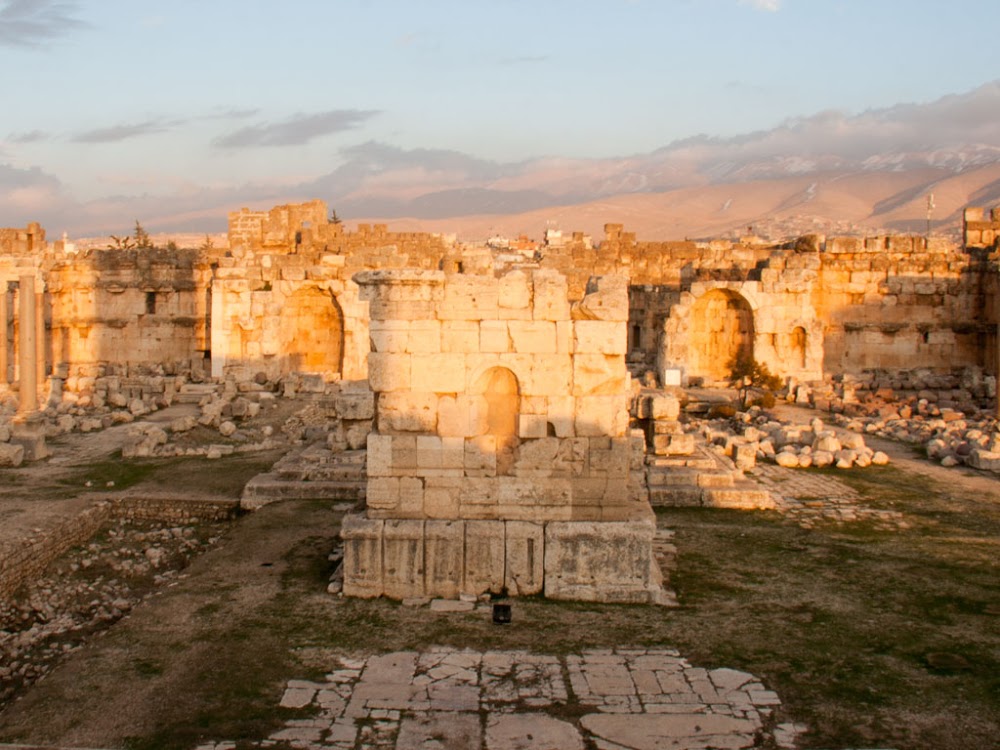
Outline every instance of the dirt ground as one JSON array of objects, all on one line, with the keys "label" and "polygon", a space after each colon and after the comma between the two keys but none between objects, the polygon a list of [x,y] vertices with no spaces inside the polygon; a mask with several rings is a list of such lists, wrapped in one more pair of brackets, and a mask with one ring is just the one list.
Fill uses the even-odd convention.
[{"label": "dirt ground", "polygon": [[[443,615],[390,602],[339,599],[325,592],[341,516],[322,500],[273,504],[241,519],[172,583],[61,664],[0,715],[0,741],[80,747],[185,748],[220,739],[261,740],[288,718],[278,704],[286,680],[321,678],[335,653],[374,653],[441,646],[557,653],[619,645],[676,647],[696,665],[742,669],[761,677],[785,702],[776,720],[803,722],[811,729],[801,740],[804,748],[891,747],[901,750],[956,750],[997,747],[1000,723],[1000,483],[989,475],[934,466],[915,458],[908,447],[890,445],[893,466],[832,474],[856,489],[863,504],[902,512],[908,528],[890,532],[862,522],[803,528],[776,513],[674,508],[657,513],[661,524],[674,529],[678,555],[672,582],[682,606],[674,609],[551,602],[533,598],[515,601],[512,624],[499,629],[482,613]],[[144,462],[133,486],[166,487],[175,479],[185,486],[232,494],[257,470],[246,458],[234,464],[195,459]]]}]

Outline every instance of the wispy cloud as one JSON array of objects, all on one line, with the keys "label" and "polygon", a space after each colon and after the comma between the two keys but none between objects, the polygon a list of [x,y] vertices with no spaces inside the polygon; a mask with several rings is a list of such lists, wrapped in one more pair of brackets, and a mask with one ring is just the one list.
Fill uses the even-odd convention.
[{"label": "wispy cloud", "polygon": [[215,112],[211,114],[206,115],[201,119],[210,120],[234,120],[247,119],[258,114],[260,110],[256,108],[232,108],[227,110]]},{"label": "wispy cloud", "polygon": [[72,0],[0,0],[0,46],[25,47],[36,46],[87,26],[75,16],[78,4]]},{"label": "wispy cloud", "polygon": [[20,133],[13,133],[8,138],[9,143],[21,144],[25,144],[43,141],[49,139],[49,134],[43,131],[37,130]]},{"label": "wispy cloud", "polygon": [[284,121],[275,123],[249,126],[220,137],[214,140],[213,144],[220,148],[234,148],[302,145],[320,137],[356,128],[379,113],[371,110],[332,110],[325,112],[310,114],[297,114]]},{"label": "wispy cloud", "polygon": [[780,9],[782,0],[738,0],[739,4],[744,6],[748,6],[757,10],[768,12],[776,12]]},{"label": "wispy cloud", "polygon": [[72,142],[97,144],[102,143],[114,143],[133,138],[164,132],[184,121],[166,121],[158,119],[154,119],[136,123],[123,124],[81,132],[72,137]]}]

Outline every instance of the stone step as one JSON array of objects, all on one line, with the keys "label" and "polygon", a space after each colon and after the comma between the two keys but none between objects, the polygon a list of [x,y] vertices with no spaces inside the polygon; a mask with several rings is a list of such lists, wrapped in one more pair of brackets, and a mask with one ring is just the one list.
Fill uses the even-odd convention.
[{"label": "stone step", "polygon": [[763,510],[775,508],[775,501],[769,492],[752,483],[746,483],[746,486],[740,486],[724,489],[708,489],[704,492],[703,503],[706,507],[739,509],[748,510]]},{"label": "stone step", "polygon": [[218,386],[215,384],[186,383],[181,385],[179,391],[175,393],[172,399],[174,403],[185,404],[199,404],[205,396],[215,394],[218,390]]},{"label": "stone step", "polygon": [[339,481],[356,481],[363,482],[365,478],[364,466],[312,465],[310,466],[281,468],[272,472],[279,478],[285,481],[312,482]]},{"label": "stone step", "polygon": [[703,504],[702,500],[704,492],[700,487],[656,487],[650,489],[650,504],[655,507],[699,507]]},{"label": "stone step", "polygon": [[353,502],[360,501],[365,495],[365,481],[293,481],[285,480],[272,473],[258,475],[244,487],[240,505],[243,509],[254,510],[272,502],[296,499],[316,499]]}]

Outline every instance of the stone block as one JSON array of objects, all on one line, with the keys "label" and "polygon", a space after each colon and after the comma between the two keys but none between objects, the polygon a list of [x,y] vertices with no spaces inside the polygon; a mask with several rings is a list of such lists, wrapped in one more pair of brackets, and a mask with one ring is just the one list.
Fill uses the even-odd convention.
[{"label": "stone block", "polygon": [[417,467],[416,436],[412,435],[398,435],[390,437],[392,441],[391,452],[391,468],[393,476],[408,475],[413,475]]},{"label": "stone block", "polygon": [[480,326],[478,321],[449,320],[441,327],[441,351],[447,353],[478,353],[480,349]]},{"label": "stone block", "polygon": [[369,478],[392,476],[392,458],[393,436],[370,433],[367,437],[367,474]]},{"label": "stone block", "polygon": [[373,520],[359,514],[349,514],[344,516],[341,526],[341,536],[344,542],[344,595],[362,598],[374,598],[383,595],[382,562],[382,535],[384,522],[380,520]]},{"label": "stone block", "polygon": [[480,507],[485,506],[494,510],[498,505],[498,492],[499,484],[497,478],[490,477],[465,476],[460,495],[461,512],[462,517],[478,516],[483,517],[481,511],[471,510],[472,506]]},{"label": "stone block", "polygon": [[477,595],[488,593],[500,594],[504,589],[505,555],[505,525],[503,521],[465,521],[465,566],[462,593]]},{"label": "stone block", "polygon": [[577,399],[575,431],[578,436],[623,436],[626,432],[628,425],[628,415],[625,398],[622,394],[618,396],[594,396]]},{"label": "stone block", "polygon": [[465,461],[465,442],[464,438],[458,437],[441,437],[441,444],[442,455],[441,464],[441,468],[445,470],[456,470],[460,471],[464,469]]},{"label": "stone block", "polygon": [[406,354],[386,354],[373,352],[368,354],[368,378],[372,390],[381,393],[399,391],[408,391],[411,387],[411,356]]},{"label": "stone block", "polygon": [[676,397],[668,395],[657,395],[650,398],[650,416],[656,420],[678,420],[680,413],[680,401]]},{"label": "stone block", "polygon": [[651,518],[633,521],[613,522],[552,522],[545,526],[545,595],[550,598],[592,601],[637,603],[655,601],[663,594],[651,546],[656,524]]},{"label": "stone block", "polygon": [[623,355],[627,353],[627,325],[624,321],[584,320],[574,321],[574,344],[577,355],[584,353],[592,353],[618,355]]},{"label": "stone block", "polygon": [[424,525],[424,548],[426,566],[425,579],[425,596],[457,599],[462,590],[464,582],[465,554],[465,523],[461,521],[442,520],[440,521],[426,521]]},{"label": "stone block", "polygon": [[380,353],[403,353],[408,352],[410,325],[410,321],[389,320],[371,320],[369,327],[369,335],[373,352]]},{"label": "stone block", "polygon": [[408,393],[381,393],[378,398],[378,423],[377,428],[379,432],[388,434],[405,432],[432,433],[436,431],[438,410],[438,397],[434,394]]},{"label": "stone block", "polygon": [[433,354],[441,352],[441,323],[436,320],[415,320],[410,323],[410,329],[406,347],[406,351],[412,354]]},{"label": "stone block", "polygon": [[466,476],[480,477],[485,476],[495,476],[497,468],[496,453],[496,437],[487,435],[465,440],[465,458],[464,465]]},{"label": "stone block", "polygon": [[495,320],[483,320],[480,324],[480,342],[479,351],[483,353],[504,353],[513,351],[512,343],[509,334],[507,321]]},{"label": "stone block", "polygon": [[556,437],[567,438],[575,436],[575,414],[576,400],[571,396],[550,396],[548,400],[547,419],[555,433]]},{"label": "stone block", "polygon": [[427,518],[440,519],[454,519],[460,516],[460,502],[465,490],[461,478],[437,477],[429,477],[425,479],[424,494],[424,514]]},{"label": "stone block", "polygon": [[443,437],[457,437],[464,438],[485,432],[487,428],[485,419],[486,415],[485,409],[480,408],[481,397],[461,395],[456,396],[447,395],[439,397],[438,406],[438,422],[437,433]]},{"label": "stone block", "polygon": [[537,354],[553,353],[557,352],[555,323],[550,321],[511,321],[507,323],[507,327],[513,351],[520,353]]},{"label": "stone block", "polygon": [[573,365],[571,357],[557,354],[549,355],[541,354],[530,357],[521,371],[531,373],[522,383],[522,395],[531,396],[564,396],[570,394],[572,390],[573,374]]},{"label": "stone block", "polygon": [[425,596],[424,569],[424,521],[416,520],[386,520],[383,527],[383,581],[384,595],[396,599]]},{"label": "stone block", "polygon": [[627,372],[625,365],[624,357],[616,355],[590,354],[578,354],[573,359],[573,387],[572,392],[573,396],[604,395],[626,392],[627,387]]},{"label": "stone block", "polygon": [[534,296],[534,319],[539,320],[564,321],[570,319],[570,308],[567,281],[565,277],[553,270],[535,270],[532,277]]},{"label": "stone block", "polygon": [[628,289],[628,280],[625,276],[611,275],[592,277],[588,283],[585,297],[572,307],[572,319],[580,320],[627,321],[629,316]]},{"label": "stone block", "polygon": [[438,469],[442,468],[442,438],[435,436],[425,436],[421,435],[416,437],[416,465],[418,470],[429,469]]},{"label": "stone block", "polygon": [[[573,491],[572,480],[568,478],[558,478],[522,477],[504,477],[498,486],[498,498],[502,517],[520,520],[533,520],[538,518],[569,517],[569,509],[573,500]],[[554,508],[566,509],[564,513],[554,512]]]},{"label": "stone block", "polygon": [[532,295],[528,276],[522,271],[516,270],[506,274],[499,279],[499,305],[500,309],[521,310],[530,308]]},{"label": "stone block", "polygon": [[374,394],[370,392],[360,393],[342,393],[335,399],[335,406],[338,417],[342,419],[355,420],[368,420],[374,418]]},{"label": "stone block", "polygon": [[376,511],[393,512],[398,511],[400,500],[400,479],[396,477],[370,477],[367,481],[366,503],[369,508]]},{"label": "stone block", "polygon": [[518,418],[518,436],[522,439],[544,438],[547,434],[548,428],[548,421],[546,415],[528,414],[520,414]]},{"label": "stone block", "polygon": [[543,525],[524,521],[506,521],[505,526],[505,558],[504,585],[510,595],[515,596],[533,595],[542,593],[544,584],[544,548],[545,530]]},{"label": "stone block", "polygon": [[460,393],[464,391],[466,386],[466,370],[465,355],[452,353],[440,353],[436,354],[411,354],[411,367],[410,386],[414,391],[432,393]]},{"label": "stone block", "polygon": [[410,518],[418,518],[424,515],[424,479],[419,477],[403,476],[399,478],[399,502],[398,511],[399,517]]}]

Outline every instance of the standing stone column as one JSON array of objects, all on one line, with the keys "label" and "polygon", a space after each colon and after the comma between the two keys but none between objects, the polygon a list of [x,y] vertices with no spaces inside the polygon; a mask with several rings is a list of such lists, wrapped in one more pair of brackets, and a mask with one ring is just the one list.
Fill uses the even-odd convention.
[{"label": "standing stone column", "polygon": [[37,399],[36,334],[36,318],[34,284],[34,276],[21,276],[19,287],[19,348],[18,353],[20,382],[19,393],[19,413],[26,414],[36,411],[38,407]]},{"label": "standing stone column", "polygon": [[27,274],[19,279],[18,325],[19,329],[18,343],[19,399],[19,411],[12,423],[11,444],[20,446],[23,450],[18,460],[33,461],[39,460],[49,455],[45,442],[45,421],[38,409],[37,384],[37,304],[35,292],[35,277]]},{"label": "standing stone column", "polygon": [[37,383],[44,385],[46,378],[46,347],[44,301],[44,291],[38,291],[35,295],[36,347],[36,361],[37,367],[36,371]]},{"label": "standing stone column", "polygon": [[0,281],[0,385],[4,385],[8,384],[8,315],[8,290],[6,281]]}]

